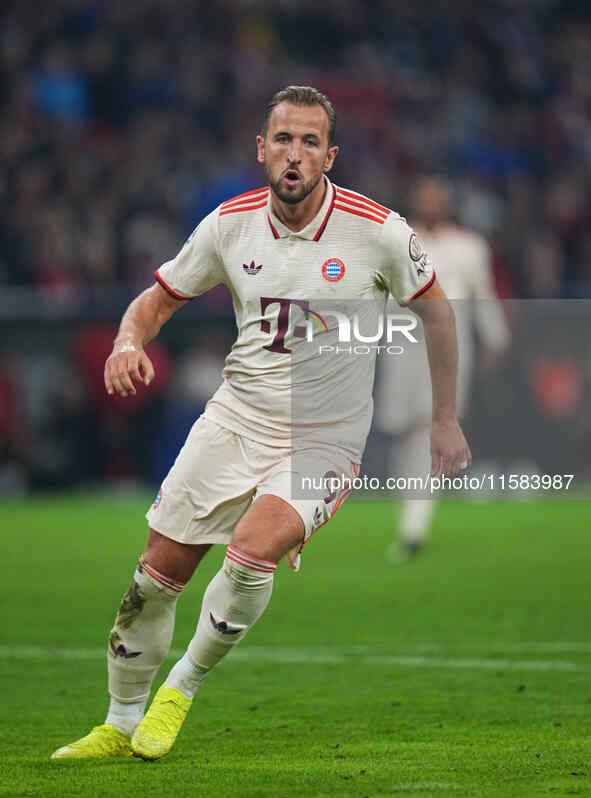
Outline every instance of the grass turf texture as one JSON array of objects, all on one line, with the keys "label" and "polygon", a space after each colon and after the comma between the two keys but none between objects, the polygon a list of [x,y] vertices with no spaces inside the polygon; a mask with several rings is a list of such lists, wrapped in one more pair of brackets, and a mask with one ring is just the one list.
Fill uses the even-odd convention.
[{"label": "grass turf texture", "polygon": [[[1,739],[0,796],[272,796],[276,798],[397,795],[520,796],[591,794],[591,662],[589,582],[591,503],[579,501],[443,503],[436,518],[433,543],[424,555],[402,566],[387,566],[382,555],[391,538],[392,506],[386,502],[349,502],[306,549],[302,573],[294,575],[281,565],[271,606],[244,643],[208,678],[170,755],[154,764],[137,760],[49,761],[50,752],[102,723],[107,705],[103,649],[112,618],[145,540],[142,499],[75,497],[3,505],[0,549],[3,566],[0,729]],[[173,647],[183,649],[193,632],[203,588],[219,566],[223,549],[215,546],[180,601]],[[159,686],[173,660],[168,660],[156,681]]]}]

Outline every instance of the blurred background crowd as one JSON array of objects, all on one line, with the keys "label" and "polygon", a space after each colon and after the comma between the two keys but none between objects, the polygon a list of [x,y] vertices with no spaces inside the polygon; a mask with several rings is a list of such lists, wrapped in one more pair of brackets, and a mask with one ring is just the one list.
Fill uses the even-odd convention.
[{"label": "blurred background crowd", "polygon": [[[161,373],[152,395],[120,407],[102,397],[102,367],[118,316],[131,298],[152,282],[153,268],[172,257],[198,221],[224,199],[265,182],[254,158],[254,141],[266,102],[277,89],[289,83],[312,84],[329,94],[338,112],[337,140],[342,150],[332,177],[407,215],[411,188],[420,174],[434,171],[450,179],[457,221],[486,235],[493,248],[495,279],[500,296],[523,298],[587,298],[591,288],[591,6],[557,0],[499,0],[478,6],[467,0],[441,0],[406,5],[389,0],[209,0],[208,4],[186,0],[54,0],[41,6],[31,0],[4,0],[0,9],[0,193],[3,210],[0,220],[0,491],[90,483],[103,478],[158,481],[180,432],[162,440],[163,418],[174,416],[171,430],[181,429],[219,382],[219,360],[232,341],[229,293],[216,289],[200,301],[181,343],[171,335],[153,347]],[[141,426],[128,423],[130,411],[145,415]]]}]

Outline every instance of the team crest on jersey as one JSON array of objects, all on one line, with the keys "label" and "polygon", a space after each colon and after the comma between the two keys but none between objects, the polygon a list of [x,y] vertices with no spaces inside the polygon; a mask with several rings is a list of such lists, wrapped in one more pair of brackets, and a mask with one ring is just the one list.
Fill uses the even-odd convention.
[{"label": "team crest on jersey", "polygon": [[331,258],[322,264],[322,274],[325,279],[330,282],[335,282],[341,280],[345,273],[345,265],[339,258]]},{"label": "team crest on jersey", "polygon": [[262,264],[256,266],[253,259],[250,264],[243,264],[243,268],[246,273],[250,275],[257,275],[262,268]]},{"label": "team crest on jersey", "polygon": [[159,506],[161,502],[163,493],[162,488],[163,487],[160,487],[156,495],[153,505],[153,509],[157,509]]}]

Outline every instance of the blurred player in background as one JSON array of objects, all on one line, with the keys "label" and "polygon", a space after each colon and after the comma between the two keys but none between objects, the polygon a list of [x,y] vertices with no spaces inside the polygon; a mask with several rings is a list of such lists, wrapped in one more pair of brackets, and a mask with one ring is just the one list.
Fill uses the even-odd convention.
[{"label": "blurred player in background", "polygon": [[[447,297],[452,301],[455,315],[459,350],[457,397],[458,419],[465,413],[475,356],[474,331],[482,348],[478,357],[486,370],[491,369],[508,345],[509,333],[503,310],[495,292],[491,264],[491,250],[485,238],[476,232],[459,226],[452,221],[452,205],[450,188],[442,177],[430,176],[417,181],[412,198],[413,217],[411,223],[437,268],[438,279]],[[426,350],[414,348],[403,356],[385,356],[378,360],[378,382],[376,392],[376,426],[393,437],[389,467],[389,476],[424,477],[430,473],[429,437],[431,422],[431,388]],[[428,537],[437,501],[429,496],[428,490],[402,490],[398,518],[397,538],[386,550],[386,558],[393,562],[402,561],[421,551]]]},{"label": "blurred player in background", "polygon": [[[177,256],[156,270],[157,283],[134,300],[126,312],[105,368],[105,385],[109,395],[134,396],[138,383],[150,384],[155,371],[143,348],[175,311],[192,298],[223,282],[232,292],[239,334],[225,363],[224,381],[196,422],[147,515],[150,528],[148,542],[118,612],[108,645],[110,707],[105,723],[80,740],[58,749],[54,758],[120,756],[161,757],[170,750],[195,696],[211,669],[244,637],[269,604],[277,562],[284,556],[295,571],[303,543],[335,513],[350,491],[344,478],[356,476],[371,422],[374,358],[320,359],[300,333],[309,298],[364,299],[364,307],[384,306],[389,293],[403,304],[411,303],[423,320],[435,392],[431,443],[434,459],[451,475],[468,466],[471,455],[455,415],[457,347],[453,315],[425,252],[411,258],[412,231],[400,216],[361,194],[334,186],[327,177],[336,156],[334,109],[326,97],[310,87],[289,87],[272,97],[257,144],[257,159],[265,168],[269,185],[224,202],[200,223]],[[153,680],[170,648],[177,599],[211,544],[227,545],[224,563],[205,591],[196,631],[182,659],[174,666],[143,716]],[[295,380],[292,363],[300,351],[305,365],[323,364],[312,380],[305,368],[301,383],[310,393],[311,417],[295,419],[290,402]],[[293,476],[341,477],[342,489],[322,492],[319,498],[296,498],[292,489]],[[302,473],[294,464],[292,440],[316,433]],[[339,327],[324,325],[323,341],[336,343]]]}]

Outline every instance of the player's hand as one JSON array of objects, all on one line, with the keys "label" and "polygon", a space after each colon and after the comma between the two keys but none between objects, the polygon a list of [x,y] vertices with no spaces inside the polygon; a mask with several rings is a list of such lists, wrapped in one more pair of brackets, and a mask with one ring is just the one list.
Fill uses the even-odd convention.
[{"label": "player's hand", "polygon": [[456,476],[463,470],[469,467],[471,460],[471,452],[461,429],[456,419],[445,421],[433,421],[431,433],[431,472],[433,476],[440,473],[450,477]]},{"label": "player's hand", "polygon": [[117,394],[123,397],[136,394],[134,383],[142,383],[147,387],[154,377],[155,373],[152,363],[141,346],[128,343],[119,344],[115,343],[113,351],[105,363],[104,378],[106,391],[110,395]]}]

